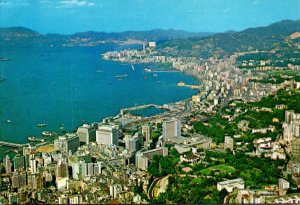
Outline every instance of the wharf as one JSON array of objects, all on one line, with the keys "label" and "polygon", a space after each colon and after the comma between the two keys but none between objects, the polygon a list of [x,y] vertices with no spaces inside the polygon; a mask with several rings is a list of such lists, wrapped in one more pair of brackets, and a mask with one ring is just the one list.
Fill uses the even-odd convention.
[{"label": "wharf", "polygon": [[10,142],[0,141],[0,145],[5,146],[11,147],[18,148],[26,146],[26,144],[22,144],[14,143]]},{"label": "wharf", "polygon": [[136,106],[128,108],[125,108],[121,109],[121,113],[124,112],[133,111],[135,110],[139,110],[151,107],[159,108],[160,109],[164,109],[163,107],[155,104],[148,104],[146,105]]}]

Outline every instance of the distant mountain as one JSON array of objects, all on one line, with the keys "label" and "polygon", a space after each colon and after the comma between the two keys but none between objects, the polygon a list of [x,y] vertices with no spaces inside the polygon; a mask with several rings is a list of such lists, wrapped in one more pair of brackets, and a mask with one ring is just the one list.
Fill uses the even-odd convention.
[{"label": "distant mountain", "polygon": [[37,46],[71,46],[93,46],[107,42],[114,42],[131,40],[154,41],[159,42],[158,47],[171,47],[173,51],[182,52],[179,54],[193,55],[201,57],[207,57],[215,54],[224,55],[228,55],[238,51],[261,50],[269,50],[285,44],[288,39],[293,43],[299,42],[300,38],[291,39],[290,36],[295,33],[300,32],[300,20],[283,20],[283,21],[271,24],[268,26],[263,27],[251,28],[238,32],[230,30],[224,33],[219,33],[215,34],[209,33],[196,33],[170,29],[168,30],[158,29],[146,31],[128,31],[117,33],[109,33],[92,31],[77,33],[70,35],[47,34],[43,35],[35,31],[22,27],[0,28],[0,46],[26,46],[30,47]]},{"label": "distant mountain", "polygon": [[288,36],[293,33],[299,31],[300,25],[300,20],[292,21],[294,20],[284,20],[279,22],[271,24],[270,25],[265,27],[249,28],[241,32],[242,33],[257,35],[266,36],[279,35],[284,36]]},{"label": "distant mountain", "polygon": [[202,37],[212,35],[212,33],[197,33],[189,32],[178,30],[170,29],[168,30],[158,29],[146,31],[127,31],[118,33],[116,32],[112,33],[98,32],[92,31],[76,33],[71,35],[48,34],[44,35],[37,32],[27,28],[21,27],[11,27],[9,28],[0,28],[0,45],[2,44],[13,46],[24,46],[37,45],[39,46],[47,44],[56,45],[62,45],[71,42],[77,45],[77,44],[73,42],[82,43],[83,41],[86,43],[91,43],[99,41],[125,41],[131,39],[131,40],[154,41],[161,41],[194,37]]},{"label": "distant mountain", "polygon": [[207,57],[212,55],[216,53],[225,54],[231,54],[237,51],[260,50],[269,50],[275,48],[279,45],[284,43],[287,37],[296,32],[300,32],[300,20],[292,21],[294,20],[285,20],[280,22],[271,24],[271,25],[264,27],[250,28],[240,32],[234,32],[220,33],[206,37],[194,37],[186,39],[174,40],[169,41],[164,43],[159,46],[164,47],[172,47],[178,50],[190,50],[190,53],[197,55],[201,57]]},{"label": "distant mountain", "polygon": [[104,40],[108,39],[121,40],[135,39],[135,40],[156,41],[164,40],[179,39],[194,37],[202,37],[212,35],[212,33],[197,33],[189,32],[178,30],[171,29],[167,30],[161,29],[154,29],[156,30],[142,31],[127,31],[118,33],[116,32],[111,33],[99,32],[90,31],[86,32],[72,34],[71,37],[90,38],[94,39],[95,40]]},{"label": "distant mountain", "polygon": [[9,27],[7,28],[0,28],[0,34],[1,38],[5,38],[20,37],[28,37],[38,36],[42,35],[37,32],[27,28],[23,27]]}]

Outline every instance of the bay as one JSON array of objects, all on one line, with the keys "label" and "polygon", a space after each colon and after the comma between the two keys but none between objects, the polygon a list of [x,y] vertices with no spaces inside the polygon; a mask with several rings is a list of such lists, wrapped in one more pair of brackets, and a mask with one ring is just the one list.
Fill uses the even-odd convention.
[{"label": "bay", "polygon": [[[9,58],[12,60],[0,62],[1,69],[7,81],[0,83],[0,101],[1,111],[0,118],[1,140],[22,143],[27,142],[27,136],[40,136],[43,130],[58,131],[62,124],[65,130],[71,131],[84,123],[99,122],[105,117],[118,115],[120,109],[137,105],[153,103],[160,105],[188,98],[198,92],[185,87],[177,87],[178,81],[183,81],[189,84],[196,84],[197,80],[182,73],[160,73],[156,76],[144,72],[144,65],[136,64],[133,70],[131,64],[103,60],[100,55],[106,51],[123,49],[127,47],[110,44],[106,44],[95,47],[75,47],[23,48],[6,48],[1,50],[1,55]],[[46,123],[47,127],[39,128],[35,125],[39,123]],[[114,76],[128,74],[129,76],[119,79]],[[13,123],[6,123],[10,119]]]}]

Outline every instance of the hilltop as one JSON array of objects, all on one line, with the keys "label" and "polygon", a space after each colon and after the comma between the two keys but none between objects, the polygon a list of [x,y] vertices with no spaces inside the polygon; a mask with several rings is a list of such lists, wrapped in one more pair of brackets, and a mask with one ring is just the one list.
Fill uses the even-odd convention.
[{"label": "hilltop", "polygon": [[111,42],[116,43],[123,41],[133,40],[140,41],[157,41],[159,48],[167,48],[171,49],[173,54],[198,56],[204,58],[214,55],[222,56],[226,56],[238,51],[269,50],[290,46],[291,44],[299,43],[298,32],[300,32],[300,20],[284,20],[264,27],[250,28],[239,32],[230,30],[224,33],[195,33],[171,29],[165,30],[161,29],[157,29],[146,31],[127,31],[118,33],[116,32],[110,33],[91,31],[75,33],[70,35],[46,34],[45,35],[27,28],[22,27],[0,28],[0,35],[1,37],[0,46],[41,46],[45,45],[58,46],[94,46],[103,43]]},{"label": "hilltop", "polygon": [[206,37],[201,38],[197,37],[190,38],[177,40],[173,40],[165,42],[160,45],[163,48],[169,47],[175,50],[180,51],[189,50],[189,54],[193,55],[197,55],[201,57],[207,57],[213,55],[217,53],[224,55],[229,55],[237,51],[265,50],[270,50],[278,47],[279,46],[284,46],[286,39],[292,34],[300,31],[300,20],[292,21],[294,20],[283,20],[283,21],[271,24],[271,25],[263,27],[251,28],[238,32],[234,32],[220,33]]},{"label": "hilltop", "polygon": [[69,35],[51,34],[47,34],[43,35],[36,31],[23,27],[10,27],[6,28],[0,28],[0,33],[1,39],[0,44],[3,46],[41,46],[50,44],[56,46],[60,46],[66,44],[74,46],[78,45],[82,45],[83,42],[89,45],[96,45],[100,43],[115,41],[125,41],[129,40],[148,41],[161,41],[177,39],[183,39],[193,37],[202,37],[212,35],[212,33],[200,33],[190,32],[179,30],[170,29],[166,30],[162,29],[157,29],[146,31],[135,31],[115,32],[111,33],[91,31],[77,33]]}]

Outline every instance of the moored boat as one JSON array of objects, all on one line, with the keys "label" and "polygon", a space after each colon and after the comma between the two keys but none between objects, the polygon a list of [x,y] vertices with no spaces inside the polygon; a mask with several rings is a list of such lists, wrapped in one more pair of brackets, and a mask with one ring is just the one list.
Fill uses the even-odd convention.
[{"label": "moored boat", "polygon": [[30,136],[26,138],[28,139],[28,140],[32,142],[36,141],[36,138],[34,136]]},{"label": "moored boat", "polygon": [[52,134],[52,132],[48,131],[43,131],[42,134],[44,136],[51,136]]},{"label": "moored boat", "polygon": [[46,124],[42,123],[40,123],[36,125],[38,126],[36,127],[46,127]]}]

